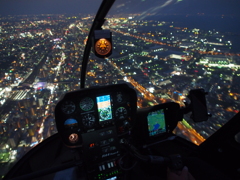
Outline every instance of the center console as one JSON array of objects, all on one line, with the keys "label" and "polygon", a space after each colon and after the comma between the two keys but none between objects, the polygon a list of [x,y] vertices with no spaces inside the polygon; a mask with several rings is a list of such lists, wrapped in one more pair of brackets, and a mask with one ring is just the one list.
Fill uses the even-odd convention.
[{"label": "center console", "polygon": [[89,180],[90,179],[119,179],[121,176],[121,171],[117,163],[122,153],[120,147],[120,142],[122,138],[129,136],[135,121],[137,96],[135,91],[125,84],[119,84],[117,85],[113,85],[102,87],[84,89],[67,93],[63,96],[56,106],[55,113],[56,126],[64,144],[71,148],[78,148],[83,151],[84,161]]}]

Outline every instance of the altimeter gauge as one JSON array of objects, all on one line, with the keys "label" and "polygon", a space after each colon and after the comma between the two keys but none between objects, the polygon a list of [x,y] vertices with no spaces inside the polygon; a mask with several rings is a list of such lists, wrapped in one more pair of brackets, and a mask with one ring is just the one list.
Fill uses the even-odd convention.
[{"label": "altimeter gauge", "polygon": [[61,111],[62,109],[63,113],[68,114],[70,114],[74,112],[76,108],[75,104],[71,101],[67,101],[63,102],[63,103],[61,107]]},{"label": "altimeter gauge", "polygon": [[89,128],[93,126],[95,123],[95,116],[92,114],[85,114],[84,116],[83,114],[82,121],[82,122],[84,126]]},{"label": "altimeter gauge", "polygon": [[127,109],[124,107],[120,107],[116,109],[118,110],[115,111],[115,116],[116,114],[117,119],[123,119],[127,117]]},{"label": "altimeter gauge", "polygon": [[80,108],[84,111],[88,111],[92,109],[94,105],[94,102],[91,98],[87,97],[83,99],[80,101]]}]

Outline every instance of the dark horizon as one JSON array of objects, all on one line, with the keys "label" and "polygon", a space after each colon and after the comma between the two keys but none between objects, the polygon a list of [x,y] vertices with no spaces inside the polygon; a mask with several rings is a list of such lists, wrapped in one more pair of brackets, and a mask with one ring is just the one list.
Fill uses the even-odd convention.
[{"label": "dark horizon", "polygon": [[[116,0],[111,10],[110,9],[110,14],[127,13],[144,13],[144,11],[147,13],[153,13],[157,14],[162,13],[167,13],[171,14],[175,13],[184,14],[193,14],[202,13],[210,15],[227,15],[240,16],[240,12],[239,9],[240,5],[240,1],[236,0],[157,0],[159,1],[151,0],[134,0],[130,1],[122,0]],[[96,13],[102,1],[100,0],[90,0],[86,1],[80,0],[72,0],[68,1],[64,0],[45,0],[41,1],[33,0],[0,0],[0,15],[4,16],[9,15],[25,15],[48,14],[55,14],[76,13],[87,14]]]}]

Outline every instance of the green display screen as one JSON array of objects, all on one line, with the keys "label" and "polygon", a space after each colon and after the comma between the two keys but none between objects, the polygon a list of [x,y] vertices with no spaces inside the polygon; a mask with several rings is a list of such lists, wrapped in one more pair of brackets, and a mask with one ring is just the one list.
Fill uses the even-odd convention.
[{"label": "green display screen", "polygon": [[166,132],[166,124],[165,120],[164,109],[161,109],[156,111],[150,112],[149,113],[147,117],[148,121],[148,130],[149,136],[155,136]]}]

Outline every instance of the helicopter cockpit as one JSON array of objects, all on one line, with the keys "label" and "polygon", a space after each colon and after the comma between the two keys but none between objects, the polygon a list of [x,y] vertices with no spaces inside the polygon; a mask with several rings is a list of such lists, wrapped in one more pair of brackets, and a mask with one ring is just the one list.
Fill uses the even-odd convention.
[{"label": "helicopter cockpit", "polygon": [[[55,110],[55,116],[58,133],[44,141],[26,154],[22,161],[18,162],[5,178],[16,179],[59,179],[63,178],[78,179],[149,179],[166,178],[166,168],[169,167],[173,171],[180,171],[187,163],[191,169],[196,169],[195,163],[205,167],[198,168],[202,171],[206,171],[206,167],[210,168],[210,173],[204,173],[195,171],[197,178],[205,179],[206,177],[220,179],[227,179],[225,175],[213,167],[197,158],[198,154],[197,148],[172,133],[176,126],[178,121],[182,119],[183,114],[193,109],[191,105],[187,108],[181,109],[178,103],[172,102],[162,104],[142,109],[137,112],[137,96],[135,91],[126,84],[113,85],[83,89],[66,93],[57,104]],[[198,104],[192,99],[205,96],[204,90],[200,89],[191,92],[192,100],[192,104]],[[145,173],[140,173],[140,168]],[[38,164],[34,163],[38,160]]]},{"label": "helicopter cockpit", "polygon": [[[126,30],[127,19],[132,19],[133,17],[124,18],[118,29],[117,20],[113,18],[109,22],[117,28],[110,28],[106,23],[106,17],[115,0],[103,0],[93,22],[87,38],[84,40],[85,44],[81,69],[80,89],[63,93],[55,106],[54,115],[57,133],[45,139],[22,157],[10,170],[5,176],[4,180],[39,179],[73,179],[106,180],[137,179],[170,179],[169,172],[177,174],[187,167],[190,174],[186,179],[240,179],[239,153],[240,147],[238,140],[238,136],[240,124],[239,119],[240,113],[238,113],[215,133],[206,139],[204,138],[189,125],[183,117],[186,117],[196,124],[206,122],[211,116],[207,104],[207,92],[193,81],[190,83],[199,88],[189,89],[185,102],[177,89],[170,96],[166,91],[156,98],[149,88],[148,90],[135,81],[129,74],[134,73],[129,71],[126,63],[125,71],[118,65],[124,62],[123,57],[117,57],[115,61],[108,57],[114,53],[113,43],[114,44],[112,33],[116,32],[124,36],[131,37],[160,45],[157,47],[151,47],[149,51],[141,51],[141,56],[157,60],[161,59],[166,64],[168,63],[166,59],[151,55],[151,52],[160,51],[165,52],[168,45],[173,51],[177,46],[191,47],[192,43],[173,43],[175,37],[171,37],[171,42],[167,40],[162,43],[153,38],[157,33],[148,34],[150,38],[143,38],[139,35],[130,34],[138,30]],[[190,60],[203,68],[207,66],[202,58],[202,54],[207,53],[215,54],[215,50],[194,50],[190,51],[186,48],[184,54],[170,54],[168,58],[180,58],[181,65],[177,64],[173,71],[168,75],[172,77],[180,73],[179,69],[183,66],[189,70],[192,63],[184,64]],[[97,65],[100,73],[104,72],[104,68],[114,69],[123,80],[121,83],[111,83],[111,74],[103,75],[96,79],[95,72],[88,69],[89,61],[95,62],[89,67],[95,69]],[[151,61],[137,64],[133,58],[131,64],[148,78],[150,72],[147,66]],[[66,58],[63,51],[59,55],[59,64],[51,70],[56,72],[60,80],[59,70]],[[62,39],[55,39],[45,50],[51,51],[55,49],[60,50],[67,44],[61,46],[57,43]],[[160,86],[168,84],[167,81],[152,79],[150,83],[157,87],[159,92],[163,92]],[[147,16],[147,11],[138,16],[143,33],[145,22],[140,20]],[[79,21],[77,25],[70,25],[69,29],[74,27],[84,32],[84,28]],[[102,86],[94,86],[93,81],[109,82]],[[211,85],[209,80],[210,92],[218,88],[215,84]],[[193,143],[183,138],[181,133],[193,139]],[[189,77],[194,78],[199,75],[196,69]],[[130,38],[127,42],[127,46],[135,47]],[[98,61],[91,60],[91,49]],[[200,34],[199,30],[194,29],[192,36]],[[166,22],[158,22],[156,26],[162,26]],[[176,30],[187,31],[187,29],[175,27]],[[224,62],[220,65],[234,68]],[[160,7],[165,7],[171,1],[168,1]],[[150,15],[154,14],[155,9],[151,9]],[[51,30],[46,29],[47,33],[52,34]],[[211,36],[219,38],[218,33]],[[132,52],[127,58],[135,56]],[[121,4],[117,7],[125,6],[127,4]],[[151,104],[143,99],[151,100]],[[71,30],[66,30],[66,35]],[[205,44],[211,43],[204,40]],[[223,98],[223,93],[218,98]],[[119,53],[124,54],[126,50]],[[73,45],[76,50],[77,45]],[[65,69],[64,73],[68,73]],[[80,36],[75,36],[80,39]]]}]

